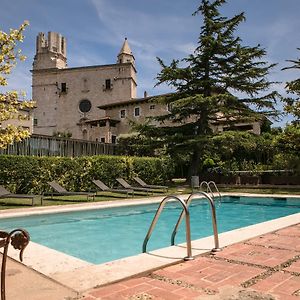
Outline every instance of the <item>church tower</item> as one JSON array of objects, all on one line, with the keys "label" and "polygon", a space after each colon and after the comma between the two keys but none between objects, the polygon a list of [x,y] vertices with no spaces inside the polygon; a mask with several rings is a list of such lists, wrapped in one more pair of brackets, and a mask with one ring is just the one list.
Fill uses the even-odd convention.
[{"label": "church tower", "polygon": [[125,40],[120,51],[118,55],[118,59],[117,63],[121,63],[119,64],[126,63],[132,63],[133,66],[135,66],[135,59],[130,48],[126,37]]},{"label": "church tower", "polygon": [[[32,78],[32,97],[36,102],[37,106],[34,111],[34,133],[39,134],[52,136],[58,133],[65,133],[72,134],[72,138],[88,140],[94,140],[109,142],[113,140],[115,126],[111,129],[107,120],[105,111],[98,106],[116,103],[128,102],[136,98],[137,84],[136,77],[135,60],[126,38],[119,53],[117,62],[113,64],[89,66],[67,67],[66,40],[61,34],[53,32],[49,32],[47,36],[43,33],[39,33],[37,37],[36,48],[36,52],[33,63]],[[106,134],[99,133],[103,131],[105,127],[108,130]]]},{"label": "church tower", "polygon": [[66,40],[61,34],[53,32],[48,32],[47,40],[44,33],[39,33],[37,37],[36,44],[36,54],[34,58],[33,65],[33,70],[48,69],[56,68],[57,69],[63,69],[67,67],[66,46]]}]

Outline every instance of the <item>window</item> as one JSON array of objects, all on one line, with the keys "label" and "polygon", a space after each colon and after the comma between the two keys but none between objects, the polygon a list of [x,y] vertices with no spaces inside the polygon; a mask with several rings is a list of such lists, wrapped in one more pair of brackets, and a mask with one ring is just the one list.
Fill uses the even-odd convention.
[{"label": "window", "polygon": [[136,117],[140,116],[140,107],[135,107],[134,110],[134,116]]},{"label": "window", "polygon": [[167,105],[167,109],[170,113],[172,111],[173,107],[173,103],[168,103]]},{"label": "window", "polygon": [[114,135],[112,135],[111,139],[111,143],[114,144],[116,144],[116,136]]},{"label": "window", "polygon": [[87,140],[88,138],[88,134],[86,129],[85,128],[82,132],[82,136],[83,140]]},{"label": "window", "polygon": [[120,111],[120,118],[125,118],[126,116],[126,111],[127,110],[123,109],[121,110]]},{"label": "window", "polygon": [[110,90],[112,87],[111,80],[110,79],[106,79],[105,82],[105,88],[106,90]]},{"label": "window", "polygon": [[61,50],[63,54],[64,52],[64,38],[62,38],[61,41]]},{"label": "window", "polygon": [[150,106],[150,110],[154,110],[155,109],[155,105],[153,104],[151,105]]},{"label": "window", "polygon": [[101,143],[105,143],[105,137],[101,137],[100,140]]},{"label": "window", "polygon": [[67,87],[66,83],[61,83],[61,93],[66,93],[67,91]]},{"label": "window", "polygon": [[79,106],[79,110],[84,113],[86,113],[90,111],[92,106],[91,102],[88,99],[84,99],[80,101]]},{"label": "window", "polygon": [[36,126],[38,125],[38,119],[34,118],[33,121],[33,125]]}]

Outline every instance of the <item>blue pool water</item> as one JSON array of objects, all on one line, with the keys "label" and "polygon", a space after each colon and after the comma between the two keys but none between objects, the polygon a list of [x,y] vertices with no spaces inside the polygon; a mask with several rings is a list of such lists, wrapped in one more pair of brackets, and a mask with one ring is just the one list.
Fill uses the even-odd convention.
[{"label": "blue pool water", "polygon": [[[159,204],[151,204],[85,211],[54,214],[39,215],[19,218],[0,219],[0,228],[6,230],[21,228],[27,229],[33,241],[46,246],[90,262],[97,264],[141,253],[143,241],[157,208]],[[219,232],[223,232],[273,219],[300,212],[300,199],[286,198],[288,199],[235,197],[226,197],[216,202],[218,226]],[[168,202],[163,211],[147,247],[147,251],[169,246],[172,232],[182,208],[179,203]],[[211,212],[207,201],[199,200],[194,200],[190,207],[192,240],[207,236],[212,235]],[[176,243],[185,242],[185,227],[183,222],[176,238]]]}]

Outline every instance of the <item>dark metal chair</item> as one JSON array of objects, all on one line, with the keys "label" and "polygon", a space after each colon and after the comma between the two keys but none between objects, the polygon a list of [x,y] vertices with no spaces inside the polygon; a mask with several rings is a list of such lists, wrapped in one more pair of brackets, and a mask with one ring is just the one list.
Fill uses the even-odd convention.
[{"label": "dark metal chair", "polygon": [[6,263],[7,262],[8,250],[9,245],[11,244],[15,249],[20,250],[20,261],[24,260],[23,259],[23,253],[30,240],[30,238],[29,234],[26,230],[22,229],[16,229],[10,232],[0,231],[0,248],[3,248],[2,260],[1,275],[1,300],[6,300],[5,285]]}]

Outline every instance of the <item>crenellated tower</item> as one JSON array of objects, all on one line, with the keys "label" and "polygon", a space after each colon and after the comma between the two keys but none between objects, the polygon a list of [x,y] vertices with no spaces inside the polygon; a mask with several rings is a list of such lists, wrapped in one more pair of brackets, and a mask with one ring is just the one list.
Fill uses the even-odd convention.
[{"label": "crenellated tower", "polygon": [[36,52],[33,63],[33,70],[48,69],[54,68],[59,69],[63,69],[67,67],[66,44],[66,40],[61,34],[53,32],[48,32],[47,39],[44,33],[39,33],[37,37],[36,44]]}]

